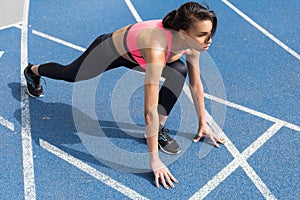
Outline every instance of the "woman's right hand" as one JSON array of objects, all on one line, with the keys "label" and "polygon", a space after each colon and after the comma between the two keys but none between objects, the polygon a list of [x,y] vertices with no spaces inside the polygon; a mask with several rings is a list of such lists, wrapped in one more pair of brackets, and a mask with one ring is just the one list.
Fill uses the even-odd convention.
[{"label": "woman's right hand", "polygon": [[[150,164],[154,174],[155,179],[155,183],[156,187],[159,187],[159,181],[160,181],[165,189],[166,189],[170,188],[168,186],[169,185],[172,189],[174,186],[173,182],[178,183],[178,180],[174,177],[166,166],[162,163],[160,159],[158,159],[150,161]],[[167,184],[168,182],[168,185]]]}]

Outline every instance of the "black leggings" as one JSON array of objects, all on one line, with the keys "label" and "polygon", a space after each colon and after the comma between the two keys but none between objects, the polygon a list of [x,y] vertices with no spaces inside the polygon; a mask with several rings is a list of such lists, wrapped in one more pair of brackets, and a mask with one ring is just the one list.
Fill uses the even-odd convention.
[{"label": "black leggings", "polygon": [[[119,54],[115,48],[111,37],[112,33],[108,34],[104,34],[96,38],[94,41],[81,56],[68,65],[63,65],[53,62],[39,65],[38,71],[40,75],[54,79],[67,81],[70,82],[74,82],[94,78],[103,72],[123,66],[127,68],[140,71],[145,71],[141,67],[119,55]],[[159,104],[158,111],[160,115],[168,116],[176,102],[181,92],[187,73],[187,68],[183,62],[179,60],[167,64],[162,73],[162,75],[165,79],[159,93]]]}]

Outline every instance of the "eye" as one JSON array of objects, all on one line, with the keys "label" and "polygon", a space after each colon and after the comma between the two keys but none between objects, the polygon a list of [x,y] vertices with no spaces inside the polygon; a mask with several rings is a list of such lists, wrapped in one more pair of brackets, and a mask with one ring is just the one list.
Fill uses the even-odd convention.
[{"label": "eye", "polygon": [[202,37],[206,34],[202,33],[197,35],[198,37]]},{"label": "eye", "polygon": [[203,37],[208,35],[210,33],[203,32],[196,35],[199,37]]}]

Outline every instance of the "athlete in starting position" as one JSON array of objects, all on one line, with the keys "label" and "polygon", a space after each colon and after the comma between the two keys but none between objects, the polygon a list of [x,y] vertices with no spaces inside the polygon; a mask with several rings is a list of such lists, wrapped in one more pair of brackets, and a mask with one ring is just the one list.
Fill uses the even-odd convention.
[{"label": "athlete in starting position", "polygon": [[[189,83],[192,96],[199,123],[198,131],[193,141],[197,142],[204,136],[210,137],[215,147],[219,147],[218,143],[224,143],[223,139],[213,135],[206,122],[203,87],[200,78],[200,73],[199,62],[200,52],[206,51],[211,44],[217,25],[217,19],[214,12],[206,8],[195,2],[189,2],[180,6],[178,10],[175,10],[166,15],[163,20],[154,20],[137,23],[122,28],[110,34],[104,34],[97,37],[84,53],[69,65],[63,65],[56,63],[49,63],[38,65],[33,65],[29,64],[24,71],[27,82],[27,90],[30,96],[37,97],[42,97],[44,94],[40,81],[41,76],[72,82],[90,79],[97,76],[103,72],[123,66],[134,70],[145,71],[144,94],[144,111],[146,127],[146,135],[151,167],[154,173],[156,186],[159,187],[159,178],[164,188],[174,187],[173,182],[177,182],[176,178],[172,175],[168,169],[160,160],[158,154],[158,146],[166,153],[175,154],[179,153],[180,148],[176,141],[168,135],[168,131],[164,125],[168,116],[177,100],[182,90],[187,73],[189,76]],[[179,59],[184,53],[186,57],[187,66]],[[159,89],[159,82],[161,77],[166,78],[160,90]]]}]

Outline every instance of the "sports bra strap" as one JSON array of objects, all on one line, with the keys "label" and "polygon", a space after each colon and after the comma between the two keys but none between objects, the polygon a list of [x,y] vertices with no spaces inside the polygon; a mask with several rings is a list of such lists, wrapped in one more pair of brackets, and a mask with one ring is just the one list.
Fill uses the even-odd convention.
[{"label": "sports bra strap", "polygon": [[164,28],[161,20],[149,20],[151,21],[147,21],[134,24],[129,26],[126,31],[124,37],[124,46],[130,58],[136,61],[141,67],[145,69],[147,64],[140,52],[137,46],[137,38],[140,32],[146,28],[155,27],[161,29],[164,33],[167,39],[168,46],[165,61],[166,63],[171,52],[172,42],[172,33]]}]

